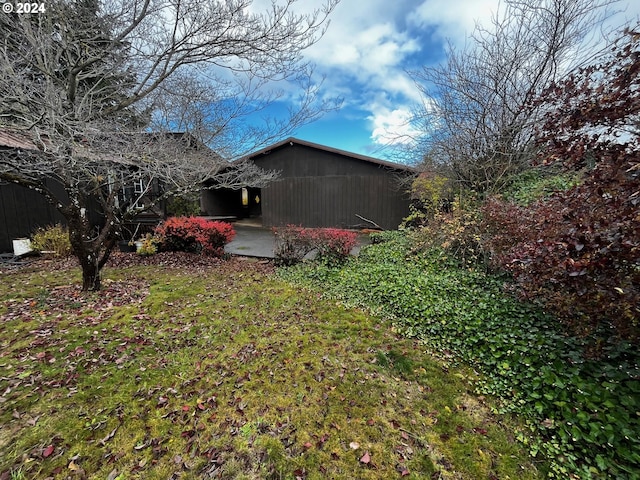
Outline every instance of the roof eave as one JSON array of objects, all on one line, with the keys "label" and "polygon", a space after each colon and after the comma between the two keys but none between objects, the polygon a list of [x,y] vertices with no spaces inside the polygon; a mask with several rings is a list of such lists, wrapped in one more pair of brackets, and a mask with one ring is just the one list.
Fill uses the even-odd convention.
[{"label": "roof eave", "polygon": [[254,160],[260,156],[269,154],[273,150],[284,147],[288,144],[292,146],[296,144],[332,153],[378,165],[383,167],[401,171],[405,171],[409,173],[417,173],[416,169],[410,166],[382,160],[376,158],[363,155],[303,140],[292,137],[286,139],[250,154],[240,159],[239,161],[248,160]]}]

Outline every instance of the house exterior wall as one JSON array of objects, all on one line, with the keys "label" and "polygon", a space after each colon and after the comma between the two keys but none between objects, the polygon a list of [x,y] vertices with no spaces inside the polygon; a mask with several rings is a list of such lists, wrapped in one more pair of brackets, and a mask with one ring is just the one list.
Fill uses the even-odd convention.
[{"label": "house exterior wall", "polygon": [[288,224],[302,225],[308,227],[335,227],[344,228],[373,227],[361,219],[357,215],[364,217],[387,229],[395,229],[408,214],[409,201],[399,192],[396,177],[375,175],[285,178],[262,190],[262,217],[264,226],[282,226]]},{"label": "house exterior wall", "polygon": [[[0,252],[13,252],[13,239],[31,237],[38,228],[59,224],[66,225],[66,219],[40,194],[23,186],[7,183],[0,183]],[[145,211],[123,226],[130,233],[136,231],[139,235],[149,231],[163,219],[164,213],[164,204],[160,204],[155,210]],[[89,222],[96,227],[103,225],[104,219],[97,201],[90,198],[87,206]],[[49,178],[46,182],[49,189],[63,202],[67,202],[68,198],[61,183]],[[130,192],[126,193],[133,196],[133,187]],[[156,195],[158,187],[153,187]]]},{"label": "house exterior wall", "polygon": [[[395,229],[409,213],[410,199],[405,187],[400,186],[400,178],[412,174],[401,167],[395,168],[343,152],[297,142],[293,140],[284,142],[269,150],[265,150],[249,157],[256,165],[266,170],[279,171],[279,178],[260,190],[260,203],[263,226],[269,227],[293,224],[308,227],[330,227],[349,228],[372,227],[371,223],[361,220],[357,215],[364,217],[387,229]],[[212,190],[203,192],[202,206],[207,215],[216,216],[231,215],[241,218],[246,214],[240,206],[239,193]]]},{"label": "house exterior wall", "polygon": [[13,252],[13,239],[29,237],[40,227],[44,227],[58,223],[64,223],[64,219],[39,193],[17,185],[9,184],[0,184],[0,252]]},{"label": "house exterior wall", "polygon": [[354,175],[369,176],[387,176],[390,170],[382,166],[330,151],[319,149],[304,145],[293,143],[293,145],[287,144],[267,153],[257,155],[251,158],[257,165],[266,170],[273,170],[280,171],[280,178],[290,178],[336,176],[350,176]]}]

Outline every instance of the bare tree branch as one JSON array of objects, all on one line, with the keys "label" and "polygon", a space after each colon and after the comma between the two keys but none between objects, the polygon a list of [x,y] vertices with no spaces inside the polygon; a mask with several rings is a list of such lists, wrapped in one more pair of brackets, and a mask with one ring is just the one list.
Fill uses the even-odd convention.
[{"label": "bare tree branch", "polygon": [[535,155],[533,140],[534,126],[541,121],[542,111],[531,107],[532,99],[558,78],[593,56],[595,49],[594,37],[600,38],[600,28],[611,13],[609,8],[616,0],[543,0],[532,2],[507,0],[502,11],[495,14],[488,29],[478,25],[467,46],[461,50],[449,45],[447,61],[441,65],[424,68],[412,76],[423,93],[424,103],[417,111],[416,119],[425,135],[421,147],[433,162],[445,166],[449,171],[449,177],[459,182],[462,186],[482,193],[499,191],[507,185],[512,176],[529,167]]},{"label": "bare tree branch", "polygon": [[[328,0],[309,15],[295,14],[296,0],[273,0],[265,11],[258,12],[253,0],[50,0],[44,15],[0,15],[0,29],[4,34],[0,44],[0,130],[22,133],[33,148],[0,150],[0,178],[41,192],[66,218],[74,251],[82,264],[84,289],[99,289],[99,270],[105,263],[124,222],[139,213],[136,198],[123,201],[121,193],[136,183],[145,186],[136,196],[148,198],[151,186],[162,186],[144,206],[148,208],[170,196],[187,194],[200,188],[210,178],[216,186],[234,188],[263,185],[275,177],[275,172],[265,172],[248,162],[231,162],[255,146],[286,134],[338,104],[321,100],[310,67],[302,61],[302,51],[319,39],[338,0]],[[245,119],[282,99],[286,88],[297,87],[299,102],[286,119],[266,119],[258,125]],[[104,220],[100,226],[91,225],[86,214],[90,206],[99,210]],[[45,186],[52,179],[63,186],[64,194],[57,196]]]}]

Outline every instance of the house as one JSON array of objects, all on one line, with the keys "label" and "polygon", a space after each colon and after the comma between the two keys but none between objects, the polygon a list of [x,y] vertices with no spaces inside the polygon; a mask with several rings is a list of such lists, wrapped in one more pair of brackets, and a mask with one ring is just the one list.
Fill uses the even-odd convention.
[{"label": "house", "polygon": [[[0,252],[9,252],[13,250],[13,239],[30,237],[38,228],[53,225],[57,223],[66,224],[65,219],[40,193],[20,185],[5,181],[0,181]],[[156,225],[164,216],[164,204],[155,209],[147,209],[144,203],[160,195],[160,188],[157,182],[146,183],[144,179],[140,179],[118,192],[117,202],[130,202],[140,209],[140,213],[131,223],[124,226],[127,231],[140,233]],[[14,155],[41,155],[36,145],[26,136],[17,131],[0,128],[0,158],[4,157],[10,160]],[[44,184],[64,203],[68,198],[62,184],[54,179],[47,177]],[[100,225],[104,220],[97,203],[91,208],[91,200],[88,214],[91,225]],[[43,157],[41,161],[47,161]]]},{"label": "house", "polygon": [[410,198],[408,192],[407,180],[416,173],[410,167],[336,149],[293,138],[289,138],[246,157],[264,170],[274,170],[279,172],[279,178],[264,188],[220,189],[204,189],[201,196],[201,208],[206,215],[216,218],[254,218],[265,227],[282,226],[289,224],[316,227],[359,228],[377,226],[386,229],[395,229],[409,213]]}]

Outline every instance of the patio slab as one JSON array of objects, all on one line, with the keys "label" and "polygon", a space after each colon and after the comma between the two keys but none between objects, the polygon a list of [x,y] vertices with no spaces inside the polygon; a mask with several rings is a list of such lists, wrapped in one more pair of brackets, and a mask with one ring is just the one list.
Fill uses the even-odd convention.
[{"label": "patio slab", "polygon": [[275,236],[271,230],[262,227],[246,225],[235,223],[233,226],[237,234],[232,241],[225,246],[225,252],[230,254],[242,256],[266,258],[274,258]]}]

